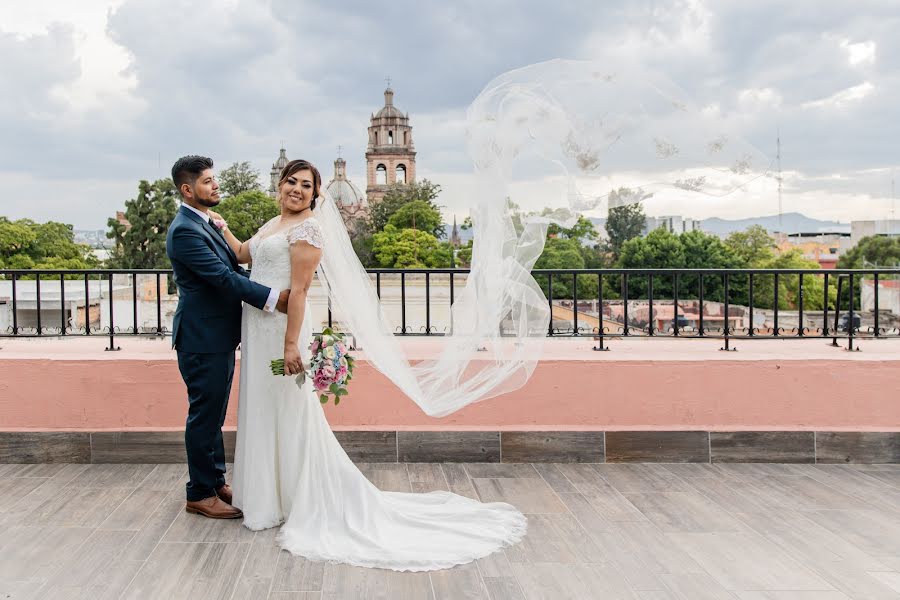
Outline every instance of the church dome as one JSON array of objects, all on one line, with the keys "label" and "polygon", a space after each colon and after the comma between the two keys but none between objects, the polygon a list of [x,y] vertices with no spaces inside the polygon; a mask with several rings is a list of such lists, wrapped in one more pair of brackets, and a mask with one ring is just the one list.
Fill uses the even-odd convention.
[{"label": "church dome", "polygon": [[346,161],[339,157],[335,162],[335,172],[334,177],[326,186],[326,191],[335,201],[339,206],[358,206],[365,207],[369,204],[366,197],[346,176]]},{"label": "church dome", "polygon": [[374,116],[374,118],[403,118],[404,114],[397,108],[393,104],[393,90],[389,87],[384,91],[385,105]]},{"label": "church dome", "polygon": [[273,165],[273,170],[277,169],[279,172],[287,165],[289,161],[286,155],[286,150],[281,147],[278,159],[276,161]]},{"label": "church dome", "polygon": [[330,196],[340,205],[346,206],[367,205],[367,200],[364,194],[353,184],[348,180],[333,180],[325,187]]}]

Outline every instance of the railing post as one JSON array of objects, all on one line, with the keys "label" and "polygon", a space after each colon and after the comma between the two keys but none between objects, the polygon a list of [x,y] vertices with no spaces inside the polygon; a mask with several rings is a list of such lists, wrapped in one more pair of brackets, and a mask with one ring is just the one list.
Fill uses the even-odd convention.
[{"label": "railing post", "polygon": [[629,336],[629,332],[630,330],[628,320],[628,276],[627,272],[622,274],[623,304],[623,318],[624,336]]},{"label": "railing post", "polygon": [[426,326],[425,335],[431,335],[430,314],[430,275],[427,271],[425,274],[426,306]]},{"label": "railing post", "polygon": [[829,275],[826,271],[824,275],[824,292],[823,305],[822,328],[822,337],[827,337],[828,331],[827,322],[828,324],[829,300]]},{"label": "railing post", "polygon": [[132,287],[133,329],[133,333],[136,337],[139,333],[138,326],[138,314],[137,291],[137,273],[132,273]]},{"label": "railing post", "polygon": [[405,336],[407,332],[406,317],[406,300],[405,277],[405,272],[401,272],[401,334]]},{"label": "railing post", "polygon": [[60,317],[61,335],[64,336],[66,335],[67,324],[66,320],[65,299],[65,276],[62,272],[60,275]]},{"label": "railing post", "polygon": [[698,292],[699,314],[699,318],[698,325],[699,329],[698,333],[699,337],[705,337],[703,312],[704,310],[704,276],[702,272],[698,275]]},{"label": "railing post", "polygon": [[839,346],[837,339],[839,332],[840,303],[841,297],[843,280],[844,276],[842,275],[838,275],[837,295],[835,312],[832,345],[834,348]]},{"label": "railing post", "polygon": [[85,311],[84,315],[85,321],[85,333],[88,337],[91,335],[90,326],[90,313],[89,290],[89,274],[85,273],[84,287],[85,289]]},{"label": "railing post", "polygon": [[579,336],[578,319],[578,311],[577,300],[578,296],[577,291],[577,272],[573,274],[573,288],[572,292],[573,296],[573,336]]},{"label": "railing post", "polygon": [[602,274],[598,272],[598,340],[598,344],[593,347],[593,351],[609,351],[609,348],[604,347],[604,335],[603,312]]},{"label": "railing post", "polygon": [[725,346],[719,349],[725,351],[736,351],[736,348],[730,348],[729,321],[729,311],[730,307],[729,300],[729,273],[725,272],[724,277],[724,322],[723,326]]},{"label": "railing post", "polygon": [[[849,338],[848,351],[854,351],[854,322],[855,324],[854,315],[854,276],[852,272],[849,275],[849,317],[848,322]],[[856,347],[855,351],[859,351],[860,349]]]},{"label": "railing post", "polygon": [[773,333],[773,337],[779,337],[779,275],[776,271],[774,275],[774,314]]},{"label": "railing post", "polygon": [[673,323],[673,333],[674,337],[679,337],[678,314],[678,303],[679,281],[679,277],[678,272],[675,272],[673,278],[673,312],[674,316]]},{"label": "railing post", "polygon": [[157,318],[157,335],[163,336],[162,317],[161,312],[161,274],[156,272],[156,296]]},{"label": "railing post", "polygon": [[552,279],[552,272],[548,272],[548,302],[550,313],[550,317],[548,327],[548,336],[551,337],[553,336],[553,302]]},{"label": "railing post", "polygon": [[879,330],[879,302],[878,298],[879,278],[879,273],[875,271],[874,276],[874,291],[873,289],[874,297],[874,335],[877,339],[880,335]]},{"label": "railing post", "polygon": [[114,327],[114,304],[113,281],[113,273],[109,273],[108,278],[109,308],[109,346],[104,350],[111,351],[118,351],[122,348],[115,346],[114,337],[115,332]]},{"label": "railing post", "polygon": [[36,302],[37,312],[37,335],[42,336],[42,331],[41,300],[40,274],[36,274]]},{"label": "railing post", "polygon": [[748,286],[749,320],[749,329],[748,336],[752,338],[755,334],[754,327],[754,313],[753,309],[754,289],[754,281],[753,274],[751,271],[748,275]]},{"label": "railing post", "polygon": [[798,337],[803,337],[804,333],[803,312],[804,314],[803,305],[804,301],[803,296],[803,275],[802,273],[798,275]]},{"label": "railing post", "polygon": [[18,335],[17,307],[17,299],[16,288],[17,274],[13,272],[11,281],[12,283],[12,304],[13,334],[14,336]]},{"label": "railing post", "polygon": [[648,276],[648,291],[649,307],[648,326],[648,336],[653,338],[654,332],[653,300],[653,275],[651,272]]},{"label": "railing post", "polygon": [[454,296],[454,273],[452,270],[450,273],[449,285],[450,303],[450,335],[453,336],[454,326],[454,316],[453,312]]}]

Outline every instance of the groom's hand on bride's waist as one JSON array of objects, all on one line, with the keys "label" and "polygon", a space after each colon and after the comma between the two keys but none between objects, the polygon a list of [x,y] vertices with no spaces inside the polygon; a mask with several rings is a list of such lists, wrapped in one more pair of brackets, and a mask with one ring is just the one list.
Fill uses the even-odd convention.
[{"label": "groom's hand on bride's waist", "polygon": [[288,302],[290,293],[290,289],[282,290],[278,297],[276,305],[276,310],[282,313],[287,313],[288,307]]}]

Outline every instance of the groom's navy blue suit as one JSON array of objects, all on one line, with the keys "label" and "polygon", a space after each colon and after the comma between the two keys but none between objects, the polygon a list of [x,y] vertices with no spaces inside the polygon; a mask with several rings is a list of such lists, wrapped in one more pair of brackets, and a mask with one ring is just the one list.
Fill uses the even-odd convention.
[{"label": "groom's navy blue suit", "polygon": [[271,289],[249,280],[249,273],[240,267],[236,257],[222,236],[214,226],[183,205],[169,226],[166,247],[173,269],[179,297],[173,325],[173,346],[177,351],[179,368],[188,390],[189,408],[185,432],[185,440],[190,477],[187,487],[187,500],[195,501],[216,495],[215,488],[225,484],[225,456],[222,433],[235,365],[235,349],[240,342],[242,301],[260,309],[264,308]]}]

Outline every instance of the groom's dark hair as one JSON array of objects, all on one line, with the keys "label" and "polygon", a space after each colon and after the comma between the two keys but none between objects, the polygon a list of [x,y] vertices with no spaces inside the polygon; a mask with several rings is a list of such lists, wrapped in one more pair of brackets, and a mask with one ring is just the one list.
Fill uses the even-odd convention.
[{"label": "groom's dark hair", "polygon": [[213,168],[213,160],[207,157],[192,155],[179,158],[172,167],[172,179],[176,188],[180,194],[181,186],[186,183],[193,185],[194,183],[204,170]]}]

